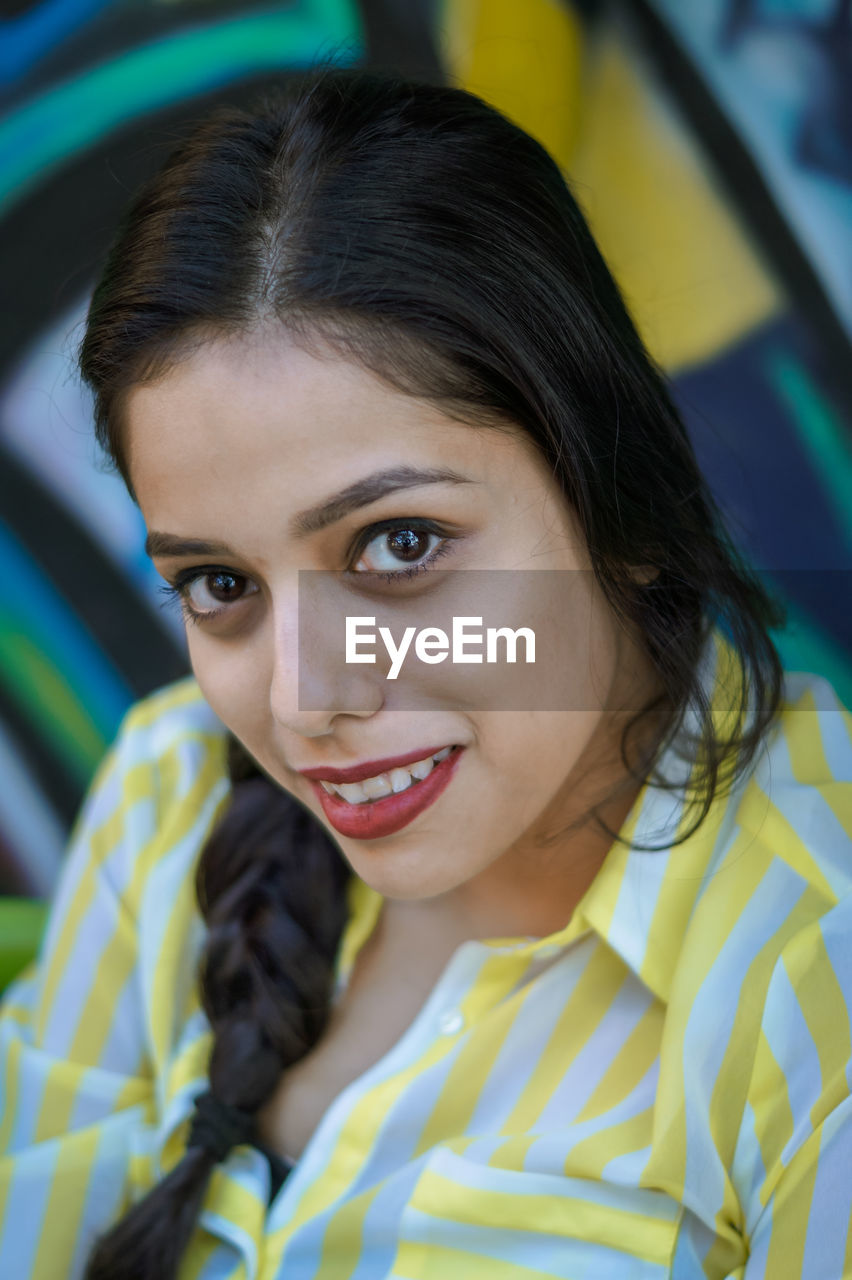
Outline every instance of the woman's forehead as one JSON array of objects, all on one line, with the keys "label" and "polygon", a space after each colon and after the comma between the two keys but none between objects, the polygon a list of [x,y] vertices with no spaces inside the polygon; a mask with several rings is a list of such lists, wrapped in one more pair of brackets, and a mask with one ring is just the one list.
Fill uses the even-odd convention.
[{"label": "woman's forehead", "polygon": [[251,437],[262,442],[267,431],[269,445],[284,437],[290,445],[302,439],[308,443],[323,432],[331,442],[358,434],[368,439],[383,431],[458,433],[463,427],[427,401],[398,391],[359,364],[335,354],[316,356],[284,337],[278,340],[245,337],[210,340],[168,369],[161,377],[131,389],[125,401],[125,424],[131,446],[144,446],[143,435],[162,445],[175,442],[177,436],[202,435],[212,442],[232,443],[234,437],[248,447]]},{"label": "woman's forehead", "polygon": [[135,490],[144,509],[146,492],[185,482],[216,488],[216,481],[257,483],[264,475],[284,484],[295,500],[308,496],[296,491],[303,483],[322,490],[324,474],[350,482],[377,469],[401,465],[430,466],[451,460],[457,468],[471,470],[479,479],[517,478],[522,453],[533,459],[528,438],[521,432],[477,430],[447,415],[429,401],[398,391],[357,363],[331,353],[320,357],[284,337],[211,339],[154,381],[142,384],[128,392],[124,415],[127,454]]}]

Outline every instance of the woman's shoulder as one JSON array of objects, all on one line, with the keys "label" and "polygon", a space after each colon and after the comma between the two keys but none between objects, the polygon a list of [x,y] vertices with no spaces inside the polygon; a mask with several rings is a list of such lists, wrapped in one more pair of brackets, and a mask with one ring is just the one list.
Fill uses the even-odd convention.
[{"label": "woman's shoulder", "polygon": [[83,805],[68,855],[79,871],[70,877],[75,882],[95,874],[104,900],[120,905],[120,914],[131,934],[139,965],[139,980],[158,1058],[167,1054],[174,1033],[183,1034],[183,1015],[196,1008],[195,965],[203,939],[194,884],[195,871],[207,838],[226,806],[232,788],[227,767],[227,731],[191,676],[158,688],[129,706]]},{"label": "woman's shoulder", "polygon": [[806,1159],[809,1140],[818,1148],[820,1127],[837,1108],[848,1108],[852,1002],[852,717],[829,682],[812,673],[786,672],[780,709],[753,765],[728,794],[719,797],[693,837],[671,850],[667,864],[660,867],[662,910],[654,914],[650,940],[657,986],[667,998],[666,1035],[660,1078],[661,1129],[691,1132],[705,1170],[717,1164],[720,1178],[731,1176],[751,1232],[774,1184],[792,1158]]},{"label": "woman's shoulder", "polygon": [[159,876],[162,864],[175,866],[174,851],[182,849],[188,875],[205,836],[230,792],[226,750],[227,730],[206,701],[194,677],[185,677],[161,687],[130,705],[120,722],[114,741],[101,761],[79,811],[71,837],[68,856],[83,865],[96,866],[134,913],[141,908],[148,885]]},{"label": "woman's shoulder", "polygon": [[135,804],[142,794],[148,794],[160,811],[183,798],[206,783],[209,788],[215,785],[227,774],[226,759],[227,730],[206,700],[194,677],[188,676],[162,686],[130,705],[119,724],[115,739],[101,766],[100,775],[114,776],[118,782],[123,803]]},{"label": "woman's shoulder", "polygon": [[655,937],[657,948],[671,968],[665,984],[687,1020],[701,1007],[705,1027],[725,1021],[737,1005],[756,1011],[763,1008],[774,974],[818,968],[824,961],[826,983],[833,978],[852,1000],[852,980],[848,960],[827,955],[826,939],[852,924],[852,716],[828,681],[816,674],[787,671],[779,710],[750,768],[728,792],[718,795],[696,833],[669,853],[661,898],[668,906]]},{"label": "woman's shoulder", "polygon": [[180,736],[209,736],[213,739],[225,739],[226,729],[205,698],[194,676],[188,675],[160,687],[131,704],[123,716],[118,733],[119,738],[134,739],[141,745],[143,740],[151,747],[166,749]]},{"label": "woman's shoulder", "polygon": [[737,823],[785,865],[832,906],[852,893],[852,715],[828,680],[814,673],[786,671],[779,711],[737,808]]},{"label": "woman's shoulder", "polygon": [[820,763],[823,776],[828,777],[833,773],[843,775],[845,781],[852,781],[852,709],[845,705],[831,682],[824,676],[816,673],[789,669],[784,671],[778,722],[788,734],[795,733],[797,739],[808,741],[815,747],[819,744],[822,749],[818,759],[814,756],[814,763]]}]

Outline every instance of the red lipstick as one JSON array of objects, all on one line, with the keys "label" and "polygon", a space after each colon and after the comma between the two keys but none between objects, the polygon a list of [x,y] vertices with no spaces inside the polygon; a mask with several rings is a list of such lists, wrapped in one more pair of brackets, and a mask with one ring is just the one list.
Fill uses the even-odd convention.
[{"label": "red lipstick", "polygon": [[329,822],[340,834],[358,839],[376,839],[390,835],[409,824],[435,801],[449,783],[458,765],[464,748],[456,745],[444,760],[434,766],[427,778],[414,782],[404,791],[359,804],[350,804],[338,795],[326,792],[317,779],[317,774],[327,781],[340,782],[358,781],[420,759],[437,752],[425,752],[397,757],[390,763],[386,761],[371,762],[369,766],[354,766],[348,770],[313,769],[301,772],[308,777]]},{"label": "red lipstick", "polygon": [[416,761],[423,760],[438,753],[448,744],[442,743],[435,747],[418,749],[396,756],[340,768],[328,766],[311,767],[307,769],[297,770],[301,775],[312,781],[324,780],[333,783],[348,783],[355,782],[387,772],[396,767],[404,767]]}]

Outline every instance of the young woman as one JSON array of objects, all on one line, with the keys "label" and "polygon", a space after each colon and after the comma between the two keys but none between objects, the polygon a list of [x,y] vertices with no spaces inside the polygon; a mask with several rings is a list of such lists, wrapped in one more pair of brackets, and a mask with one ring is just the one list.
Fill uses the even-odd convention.
[{"label": "young woman", "polygon": [[[94,295],[81,355],[101,439],[144,513],[153,560],[184,608],[193,675],[132,707],[81,811],[41,956],[4,1003],[0,1272],[20,1280],[203,1280],[620,1278],[839,1278],[851,1269],[852,721],[823,680],[782,674],[768,632],[778,615],[728,543],[661,375],[650,362],[557,166],[538,144],[485,103],[461,90],[324,67],[255,111],[220,110],[199,126],[132,204]],[[390,680],[390,654],[374,646],[375,663],[349,661],[339,641],[346,618],[426,622],[487,615],[536,636],[536,680],[516,666],[437,661],[424,643]]]}]

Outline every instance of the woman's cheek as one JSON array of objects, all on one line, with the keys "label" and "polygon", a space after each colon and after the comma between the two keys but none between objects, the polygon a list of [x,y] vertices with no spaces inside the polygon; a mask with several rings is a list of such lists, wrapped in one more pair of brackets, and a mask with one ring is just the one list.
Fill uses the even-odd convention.
[{"label": "woman's cheek", "polygon": [[249,660],[236,648],[230,649],[206,636],[190,636],[188,640],[189,655],[193,673],[208,703],[226,726],[251,750],[253,739],[256,745],[262,729],[264,701],[268,703],[263,694],[264,672],[256,663]]}]

